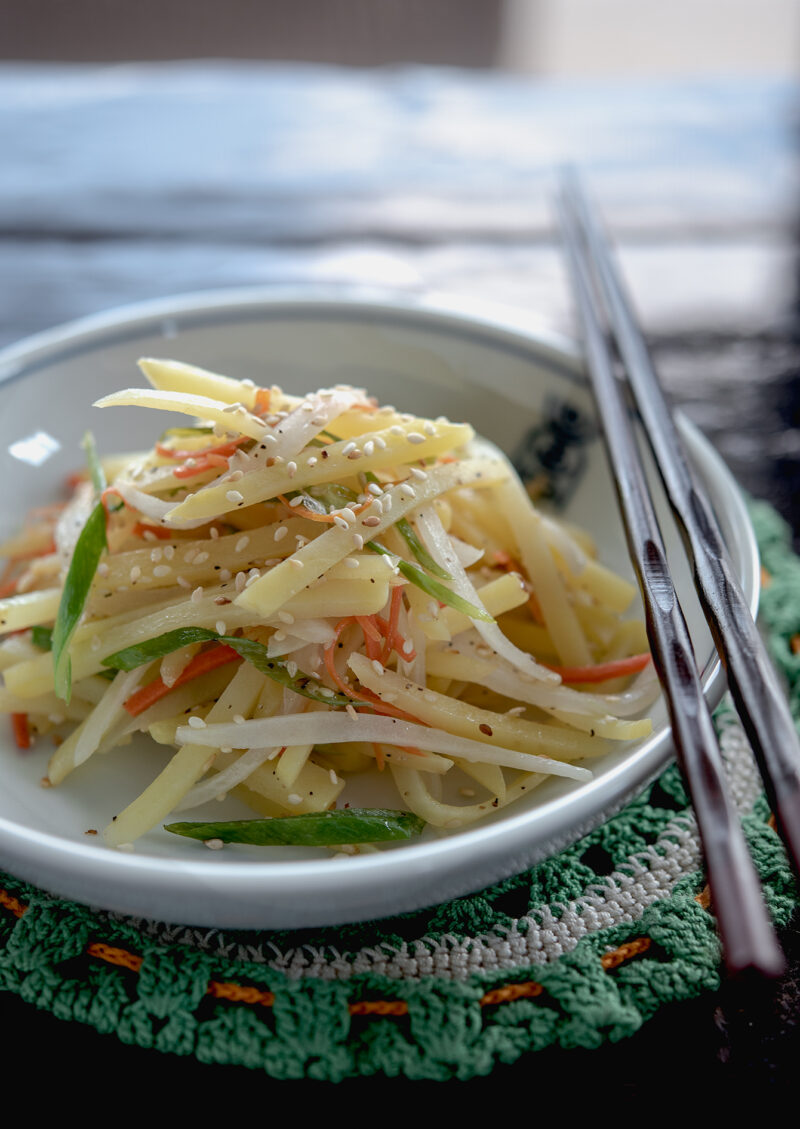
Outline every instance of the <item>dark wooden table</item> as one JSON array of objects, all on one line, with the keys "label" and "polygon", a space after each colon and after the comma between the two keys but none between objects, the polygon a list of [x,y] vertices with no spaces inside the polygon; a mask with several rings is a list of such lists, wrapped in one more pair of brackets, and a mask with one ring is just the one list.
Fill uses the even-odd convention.
[{"label": "dark wooden table", "polygon": [[[180,292],[254,284],[294,284],[333,289],[345,284],[455,293],[462,299],[514,305],[529,312],[532,323],[571,333],[573,316],[551,217],[552,170],[566,161],[581,165],[618,239],[622,260],[670,395],[713,441],[746,489],[776,505],[800,536],[800,397],[797,386],[800,327],[797,304],[795,123],[799,91],[779,81],[538,85],[490,73],[425,69],[349,71],[318,67],[186,63],[112,66],[0,65],[0,286],[0,346],[66,320],[130,302]],[[793,968],[775,999],[757,1012],[721,995],[665,1011],[626,1044],[570,1054],[569,1067],[588,1089],[611,1079],[617,1100],[643,1098],[673,1077],[683,1086],[775,1088],[790,1083],[798,1040],[798,932],[790,928],[783,937]],[[3,1015],[23,1036],[16,1043],[20,1064],[51,1040],[60,1040],[70,1069],[81,1062],[180,1085],[209,1078],[194,1062],[162,1058],[70,1026],[68,1045],[58,1021],[13,998],[3,997]],[[509,1085],[562,1070],[563,1056],[547,1053],[466,1087]],[[262,1092],[268,1079],[236,1070],[238,1093]],[[354,1097],[372,1082],[344,1083]]]}]

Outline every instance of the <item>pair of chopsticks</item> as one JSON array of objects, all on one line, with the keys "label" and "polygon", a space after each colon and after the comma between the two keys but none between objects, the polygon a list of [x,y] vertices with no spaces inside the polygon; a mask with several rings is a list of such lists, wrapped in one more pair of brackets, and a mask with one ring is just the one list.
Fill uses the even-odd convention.
[{"label": "pair of chopsticks", "polygon": [[702,690],[689,633],[669,571],[664,546],[638,448],[632,416],[629,388],[689,558],[700,602],[727,675],[731,695],[758,762],[777,825],[795,872],[800,875],[800,743],[784,694],[763,645],[731,563],[716,518],[691,467],[600,224],[576,178],[570,174],[562,180],[558,201],[567,258],[583,329],[587,362],[599,419],[624,522],[630,555],[642,594],[653,660],[665,694],[677,754],[697,818],[711,898],[727,967],[732,975],[748,972],[779,976],[786,966],[764,903],[762,892],[727,785],[713,723]]}]

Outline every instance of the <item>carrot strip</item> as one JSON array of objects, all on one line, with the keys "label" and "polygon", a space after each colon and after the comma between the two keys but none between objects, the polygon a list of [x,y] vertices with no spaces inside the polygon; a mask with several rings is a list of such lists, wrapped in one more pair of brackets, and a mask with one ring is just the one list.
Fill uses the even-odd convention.
[{"label": "carrot strip", "polygon": [[643,653],[623,659],[582,667],[561,667],[544,664],[549,669],[559,674],[564,682],[571,683],[588,683],[601,682],[611,679],[640,672],[647,666],[651,659],[650,653]]},{"label": "carrot strip", "polygon": [[[292,506],[289,500],[285,495],[279,494],[277,497],[287,509],[292,516],[301,516],[306,519],[322,522],[330,523],[334,523],[335,517],[334,513],[321,514],[313,511],[301,504],[296,506]],[[366,502],[352,508],[353,515],[357,515],[364,511],[371,503],[371,499]]]},{"label": "carrot strip", "polygon": [[175,479],[184,479],[196,476],[210,469],[217,467],[228,467],[228,459],[221,455],[209,454],[196,460],[192,456],[193,462],[190,464],[187,463],[175,469],[172,473]]},{"label": "carrot strip", "polygon": [[31,739],[28,716],[26,713],[12,713],[11,718],[15,742],[19,749],[29,749],[31,746]]},{"label": "carrot strip", "polygon": [[367,701],[373,712],[418,724],[426,724],[414,716],[384,702],[376,695],[364,687],[357,691],[339,675],[334,662],[334,653],[343,629],[355,621],[355,617],[346,617],[336,625],[333,641],[323,650],[324,664],[330,676],[340,691],[355,701]]},{"label": "carrot strip", "polygon": [[262,415],[269,411],[271,403],[271,389],[259,388],[256,393],[254,407],[254,414],[258,415]]},{"label": "carrot strip", "polygon": [[174,449],[159,443],[155,444],[155,452],[161,457],[176,460],[181,460],[189,458],[203,458],[210,455],[231,456],[239,446],[248,439],[244,435],[219,444],[195,450]]},{"label": "carrot strip", "polygon": [[141,522],[137,522],[132,529],[133,536],[142,537],[147,533],[153,534],[157,539],[164,540],[170,540],[173,536],[173,532],[163,527],[155,526]]},{"label": "carrot strip", "polygon": [[124,702],[124,707],[131,716],[137,716],[174,689],[220,666],[233,661],[240,660],[241,656],[233,649],[223,644],[218,644],[195,656],[171,686],[167,686],[160,677],[140,689]]}]

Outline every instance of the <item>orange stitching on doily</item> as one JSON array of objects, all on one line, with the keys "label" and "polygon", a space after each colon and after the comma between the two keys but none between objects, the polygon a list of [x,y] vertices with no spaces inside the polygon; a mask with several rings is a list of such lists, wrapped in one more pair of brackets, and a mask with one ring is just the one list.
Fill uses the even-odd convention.
[{"label": "orange stitching on doily", "polygon": [[608,971],[619,966],[626,961],[649,950],[651,943],[650,937],[642,937],[623,944],[616,949],[603,955],[601,962],[604,970]]},{"label": "orange stitching on doily", "polygon": [[127,968],[132,971],[139,972],[143,961],[142,957],[131,953],[126,950],[114,947],[101,942],[94,942],[88,946],[87,951],[88,955],[101,959],[108,963]]},{"label": "orange stitching on doily", "polygon": [[15,897],[4,890],[0,889],[0,904],[14,914],[16,917],[21,918],[27,910],[28,907],[22,903]]},{"label": "orange stitching on doily", "polygon": [[[230,982],[210,981],[205,994],[235,1003],[254,1004],[267,1007],[274,1006],[275,997],[273,992]],[[533,999],[541,995],[545,990],[542,984],[535,981],[508,984],[486,992],[479,1001],[481,1007],[497,1005],[523,998]],[[128,951],[102,942],[91,942],[87,948],[87,954],[110,964],[138,973],[142,966],[144,958]],[[351,1003],[347,1009],[352,1016],[401,1016],[408,1013],[408,1004],[402,1000],[368,1000]],[[602,968],[607,972],[649,949],[651,942],[647,936],[626,943],[600,957]],[[10,910],[15,916],[21,917],[29,908],[6,891],[0,888],[0,905]]]},{"label": "orange stitching on doily", "polygon": [[222,982],[210,981],[207,990],[207,994],[233,1002],[259,1005],[269,1007],[273,1006],[275,999],[274,993],[258,989],[254,987],[248,987],[229,982]]}]

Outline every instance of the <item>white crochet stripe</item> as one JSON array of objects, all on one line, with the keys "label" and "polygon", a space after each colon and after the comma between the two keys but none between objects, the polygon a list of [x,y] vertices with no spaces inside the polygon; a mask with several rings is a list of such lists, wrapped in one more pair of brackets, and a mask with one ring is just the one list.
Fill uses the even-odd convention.
[{"label": "white crochet stripe", "polygon": [[[508,972],[553,961],[572,951],[583,937],[602,928],[639,921],[647,906],[668,896],[680,880],[701,868],[701,855],[696,826],[690,813],[680,813],[665,828],[654,845],[630,857],[617,871],[589,887],[582,896],[563,906],[542,905],[504,930],[470,937],[445,936],[434,938],[424,936],[397,947],[381,945],[343,953],[331,946],[318,949],[312,946],[292,947],[283,950],[270,941],[249,945],[215,930],[200,930],[126,918],[144,934],[168,945],[188,945],[229,960],[245,960],[276,970],[293,979],[309,978],[344,981],[367,972],[399,981],[433,975],[460,981],[477,972]],[[750,747],[734,714],[722,721],[720,742],[734,801],[741,815],[750,811],[762,788]]]}]

